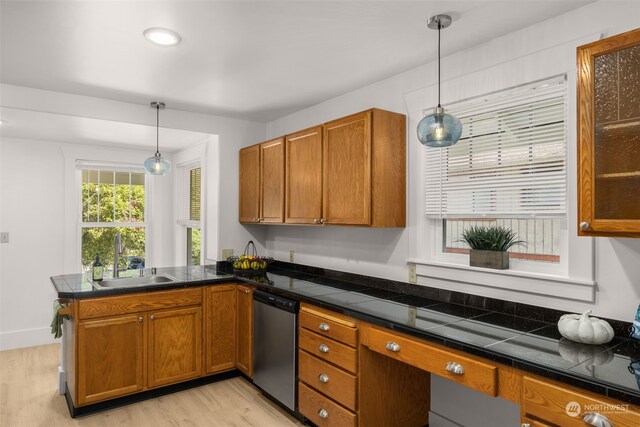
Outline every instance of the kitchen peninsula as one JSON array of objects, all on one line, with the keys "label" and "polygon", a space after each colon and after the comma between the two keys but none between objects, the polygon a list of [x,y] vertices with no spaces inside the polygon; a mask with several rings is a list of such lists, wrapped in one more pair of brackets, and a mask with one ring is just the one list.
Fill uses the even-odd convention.
[{"label": "kitchen peninsula", "polygon": [[[435,374],[494,397],[500,397],[520,404],[522,425],[583,425],[583,418],[604,416],[616,426],[640,424],[640,389],[632,367],[640,354],[635,342],[619,336],[603,347],[586,347],[561,339],[555,324],[543,309],[535,316],[531,306],[503,304],[498,300],[483,300],[483,307],[450,303],[461,296],[427,287],[420,296],[414,287],[400,283],[329,271],[277,262],[266,276],[243,277],[224,274],[224,266],[161,268],[157,273],[173,276],[175,282],[149,286],[99,290],[79,274],[51,277],[59,297],[69,299],[71,319],[67,324],[67,398],[71,412],[75,416],[211,381],[241,374],[251,377],[247,339],[251,339],[249,298],[242,311],[239,298],[255,288],[302,302],[299,327],[322,344],[346,349],[356,359],[349,369],[357,373],[353,394],[358,400],[348,405],[320,382],[315,372],[302,372],[320,364],[340,374],[347,372],[343,363],[303,345],[300,338],[300,354],[312,354],[317,365],[300,365],[299,411],[317,425],[392,425],[402,413],[401,425],[422,425],[428,422],[430,374]],[[123,336],[142,351],[129,366],[104,360],[109,355],[119,355],[104,348],[106,336],[89,332],[105,320],[114,333],[129,333]],[[106,371],[90,368],[94,363],[120,370],[134,380],[134,385],[116,384],[98,377]],[[225,353],[230,362],[208,370],[219,351],[221,342],[235,345]],[[578,401],[586,410],[577,418],[564,409],[569,401]],[[351,347],[339,344],[345,337],[331,335],[347,327],[355,340]],[[397,396],[381,405],[381,396]],[[177,324],[191,332],[177,333]],[[104,388],[89,394],[87,387]],[[226,303],[224,311],[216,310],[216,305]],[[321,319],[318,325],[302,319]],[[320,325],[337,325],[325,331]],[[175,348],[185,352],[176,357]],[[177,373],[176,365],[186,370]],[[229,298],[220,297],[225,290]]]}]

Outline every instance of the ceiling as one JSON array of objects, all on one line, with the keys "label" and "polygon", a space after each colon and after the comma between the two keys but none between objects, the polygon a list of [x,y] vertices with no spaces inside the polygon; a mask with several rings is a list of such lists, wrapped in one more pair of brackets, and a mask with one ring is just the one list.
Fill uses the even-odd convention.
[{"label": "ceiling", "polygon": [[[451,54],[584,5],[591,1],[538,0],[503,1],[164,1],[4,1],[0,2],[1,83],[96,97],[145,105],[156,98],[166,102],[168,108],[267,122],[436,59],[437,33],[426,28],[427,17],[437,13],[450,13],[454,19],[452,27],[443,33],[443,56]],[[170,28],[182,34],[182,43],[172,48],[153,46],[141,36],[144,29],[155,26]]]}]

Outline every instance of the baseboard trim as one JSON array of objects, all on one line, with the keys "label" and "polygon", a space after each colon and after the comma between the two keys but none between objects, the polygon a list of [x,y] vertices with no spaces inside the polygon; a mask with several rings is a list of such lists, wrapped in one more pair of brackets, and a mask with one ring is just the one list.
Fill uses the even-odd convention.
[{"label": "baseboard trim", "polygon": [[38,328],[4,332],[0,333],[0,351],[50,344],[61,341],[54,339],[49,328],[45,327],[46,328]]}]

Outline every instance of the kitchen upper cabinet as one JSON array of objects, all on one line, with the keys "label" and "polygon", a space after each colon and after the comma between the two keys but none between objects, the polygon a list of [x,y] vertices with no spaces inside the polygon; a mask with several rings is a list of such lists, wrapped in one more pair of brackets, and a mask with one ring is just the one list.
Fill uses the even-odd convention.
[{"label": "kitchen upper cabinet", "polygon": [[202,308],[198,307],[159,311],[149,314],[148,366],[148,384],[150,388],[174,383],[200,377],[202,373]]},{"label": "kitchen upper cabinet", "polygon": [[210,374],[234,368],[236,363],[236,285],[220,285],[205,288],[205,373]]},{"label": "kitchen upper cabinet", "polygon": [[286,136],[286,162],[285,169],[286,175],[285,222],[295,224],[319,224],[322,217],[322,126],[318,126]]},{"label": "kitchen upper cabinet", "polygon": [[260,214],[260,145],[255,145],[240,150],[239,157],[240,158],[239,173],[240,177],[239,182],[239,221],[242,223],[255,223],[259,222]]},{"label": "kitchen upper cabinet", "polygon": [[237,339],[236,362],[236,367],[245,374],[250,377],[252,376],[253,356],[253,288],[247,286],[239,285],[236,287],[237,293]]},{"label": "kitchen upper cabinet", "polygon": [[328,224],[363,225],[371,225],[371,111],[362,113],[337,120],[324,125],[323,164],[323,213],[322,222]]},{"label": "kitchen upper cabinet", "polygon": [[83,405],[141,391],[144,387],[144,317],[140,315],[126,315],[110,318],[79,322],[77,332],[79,342],[84,344],[78,347],[77,357],[78,369],[76,377],[78,381],[77,388],[77,405]]},{"label": "kitchen upper cabinet", "polygon": [[577,49],[578,73],[578,234],[587,236],[640,237],[640,204],[637,200],[640,187],[640,28],[632,31],[582,46]]},{"label": "kitchen upper cabinet", "polygon": [[[344,225],[379,227],[404,227],[406,222],[406,119],[404,115],[377,109],[372,109],[288,135],[284,138],[285,144],[284,182],[285,194],[284,219],[285,224]],[[275,198],[270,202],[275,206],[280,202],[275,191],[270,195],[263,191],[263,206],[267,197]],[[253,222],[248,214],[245,222]],[[241,211],[244,197],[241,195]],[[274,176],[278,176],[274,167]]]},{"label": "kitchen upper cabinet", "polygon": [[284,138],[280,138],[245,148],[240,150],[240,210],[240,223],[282,223],[284,219],[284,196],[285,186],[284,163]]},{"label": "kitchen upper cabinet", "polygon": [[260,144],[260,216],[259,221],[265,223],[282,223],[284,219],[284,203],[285,181],[284,163],[285,159],[285,149],[284,138],[279,138],[274,140]]}]

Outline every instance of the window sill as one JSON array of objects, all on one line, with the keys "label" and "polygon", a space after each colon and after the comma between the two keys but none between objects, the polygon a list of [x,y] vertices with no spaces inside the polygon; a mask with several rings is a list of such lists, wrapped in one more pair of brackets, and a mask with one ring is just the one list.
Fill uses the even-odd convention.
[{"label": "window sill", "polygon": [[487,288],[497,289],[524,294],[532,294],[585,302],[595,302],[596,281],[578,280],[563,276],[514,270],[497,270],[473,267],[466,265],[433,260],[408,259],[407,262],[415,264],[419,285],[421,277],[440,280],[447,284],[446,288],[450,290],[465,291],[459,284],[472,285]]}]

